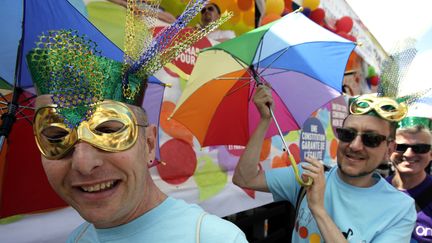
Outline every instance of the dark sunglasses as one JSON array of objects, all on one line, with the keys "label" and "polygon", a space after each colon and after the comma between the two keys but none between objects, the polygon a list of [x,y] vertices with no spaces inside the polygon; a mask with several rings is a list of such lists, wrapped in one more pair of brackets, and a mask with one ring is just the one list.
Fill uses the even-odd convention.
[{"label": "dark sunglasses", "polygon": [[411,148],[414,153],[419,154],[423,154],[429,152],[431,149],[431,145],[429,144],[397,144],[396,147],[396,151],[399,152],[403,153],[409,148]]},{"label": "dark sunglasses", "polygon": [[201,14],[203,14],[207,11],[212,12],[216,9],[212,6],[207,6],[209,7],[205,7],[201,10]]},{"label": "dark sunglasses", "polygon": [[343,128],[336,128],[336,131],[338,139],[343,142],[349,143],[353,141],[358,135],[361,136],[362,143],[366,146],[369,147],[374,148],[379,146],[383,141],[387,140],[387,137],[373,132],[369,132],[361,133],[353,129]]}]

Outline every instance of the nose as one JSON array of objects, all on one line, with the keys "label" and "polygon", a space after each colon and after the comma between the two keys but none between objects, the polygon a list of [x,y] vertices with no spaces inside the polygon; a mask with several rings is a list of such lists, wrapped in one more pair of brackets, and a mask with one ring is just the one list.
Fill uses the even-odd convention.
[{"label": "nose", "polygon": [[80,141],[75,145],[72,157],[72,169],[78,172],[83,175],[88,175],[92,174],[94,170],[103,165],[103,160],[99,154],[99,150],[86,142]]},{"label": "nose", "polygon": [[416,155],[412,149],[413,148],[409,147],[407,149],[403,154],[404,157],[412,157]]},{"label": "nose", "polygon": [[350,148],[354,151],[359,151],[363,149],[364,145],[363,143],[360,135],[357,135],[354,139],[349,145]]}]

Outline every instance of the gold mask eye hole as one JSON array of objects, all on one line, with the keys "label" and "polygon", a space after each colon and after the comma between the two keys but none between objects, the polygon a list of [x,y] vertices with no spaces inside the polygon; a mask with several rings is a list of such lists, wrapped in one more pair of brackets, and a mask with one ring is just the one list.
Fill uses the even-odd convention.
[{"label": "gold mask eye hole", "polygon": [[69,131],[68,131],[63,128],[54,126],[51,126],[46,128],[40,133],[51,143],[58,143],[63,141],[68,134],[69,136]]},{"label": "gold mask eye hole", "polygon": [[97,125],[98,126],[94,129],[95,131],[96,132],[100,134],[109,134],[113,133],[122,132],[125,128],[126,127],[125,124],[119,121],[114,120],[110,120],[108,121],[102,122],[101,124]]}]

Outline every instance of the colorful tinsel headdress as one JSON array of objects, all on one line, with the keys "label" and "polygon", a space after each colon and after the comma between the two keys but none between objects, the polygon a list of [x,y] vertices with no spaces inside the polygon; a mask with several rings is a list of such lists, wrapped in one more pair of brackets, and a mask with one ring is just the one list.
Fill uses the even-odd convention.
[{"label": "colorful tinsel headdress", "polygon": [[104,57],[98,51],[95,43],[74,30],[55,30],[42,34],[36,48],[27,55],[28,65],[39,95],[46,94],[52,94],[52,102],[57,105],[59,112],[70,127],[77,127],[80,122],[89,118],[94,110],[94,105],[106,99],[132,104],[137,104],[143,97],[147,83],[147,77],[152,75],[194,43],[216,28],[232,16],[232,13],[224,13],[219,19],[202,29],[193,29],[185,35],[179,33],[195,17],[206,4],[208,0],[191,0],[184,11],[172,25],[166,27],[153,38],[153,28],[159,5],[161,0],[127,0],[125,35],[124,63],[120,63]]},{"label": "colorful tinsel headdress", "polygon": [[[417,52],[416,48],[414,48],[415,41],[411,40],[407,40],[403,44],[399,44],[385,62],[382,68],[381,80],[379,84],[377,94],[368,94],[356,97],[350,100],[350,113],[360,112],[360,111],[366,114],[378,116],[393,122],[399,122],[407,116],[410,108],[420,99],[432,89],[428,88],[414,92],[408,93],[401,89],[401,85],[414,85],[409,83],[410,81],[406,79],[406,75]],[[407,118],[406,123],[410,123]]]}]

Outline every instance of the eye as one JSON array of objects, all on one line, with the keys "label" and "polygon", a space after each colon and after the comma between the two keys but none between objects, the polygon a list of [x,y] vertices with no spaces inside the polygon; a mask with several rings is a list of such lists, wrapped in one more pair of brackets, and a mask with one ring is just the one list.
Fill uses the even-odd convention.
[{"label": "eye", "polygon": [[54,126],[51,126],[46,128],[42,131],[42,135],[45,136],[48,141],[52,143],[56,143],[61,142],[68,134],[69,136],[69,131],[66,130],[62,128]]},{"label": "eye", "polygon": [[110,134],[113,133],[121,131],[125,126],[122,122],[118,121],[110,120],[111,121],[106,121],[98,125],[94,130],[100,133]]},{"label": "eye", "polygon": [[383,111],[392,112],[396,111],[397,109],[395,106],[391,105],[384,105],[380,107]]}]

